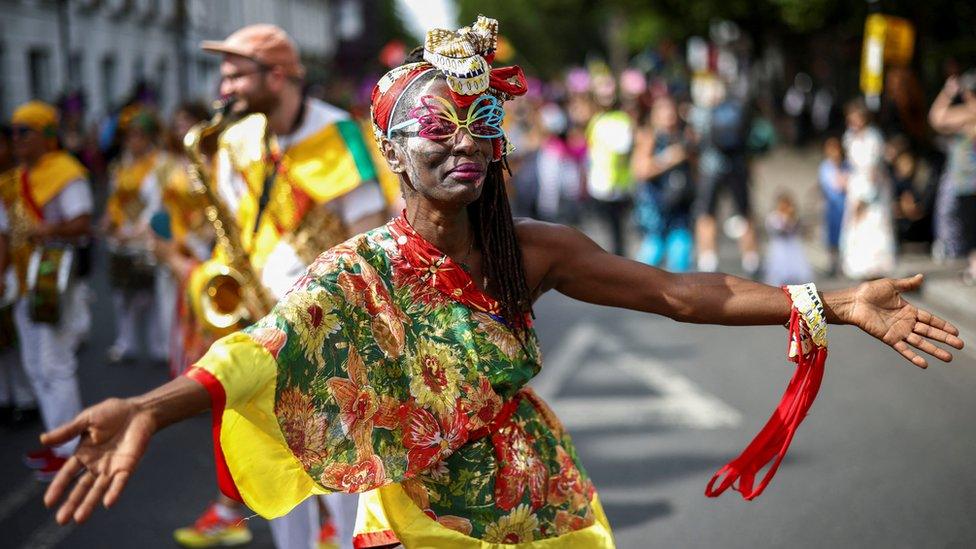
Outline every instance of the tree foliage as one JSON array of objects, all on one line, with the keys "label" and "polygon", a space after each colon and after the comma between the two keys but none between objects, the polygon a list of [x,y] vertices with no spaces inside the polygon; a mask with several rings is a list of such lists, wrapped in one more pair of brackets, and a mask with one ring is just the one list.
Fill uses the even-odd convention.
[{"label": "tree foliage", "polygon": [[[764,41],[774,39],[791,44],[804,45],[811,37],[824,36],[857,43],[870,6],[862,0],[661,0],[650,2],[646,0],[497,0],[487,3],[482,0],[457,0],[461,23],[472,21],[480,12],[500,20],[502,33],[509,38],[519,55],[518,61],[537,74],[549,75],[568,65],[582,63],[588,55],[597,54],[606,57],[613,43],[621,44],[631,55],[664,39],[682,40],[692,35],[707,36],[711,22],[724,19],[735,21],[762,48]],[[882,0],[875,4],[882,12],[908,18],[916,25],[918,34],[918,62],[926,66],[939,62],[933,58],[951,53],[971,62],[976,54],[976,36],[972,31],[976,23],[976,4],[970,0]],[[622,14],[627,25],[618,32],[606,32],[613,13]]]}]

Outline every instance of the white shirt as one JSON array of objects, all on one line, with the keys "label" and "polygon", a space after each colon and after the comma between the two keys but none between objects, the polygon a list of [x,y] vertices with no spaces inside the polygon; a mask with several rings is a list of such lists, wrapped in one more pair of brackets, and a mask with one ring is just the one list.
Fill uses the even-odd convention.
[{"label": "white shirt", "polygon": [[53,199],[51,199],[42,209],[45,224],[56,224],[72,220],[82,215],[92,214],[93,208],[93,198],[91,189],[87,180],[83,178],[79,178],[67,184]]}]

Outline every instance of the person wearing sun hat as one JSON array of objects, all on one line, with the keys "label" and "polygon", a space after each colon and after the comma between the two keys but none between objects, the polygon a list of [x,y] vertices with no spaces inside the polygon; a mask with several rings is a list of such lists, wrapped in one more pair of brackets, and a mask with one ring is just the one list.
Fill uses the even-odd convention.
[{"label": "person wearing sun hat", "polygon": [[[384,223],[389,217],[370,154],[358,124],[346,112],[303,93],[305,70],[293,41],[283,29],[270,24],[256,24],[239,29],[222,41],[203,41],[202,50],[222,56],[220,94],[231,102],[231,112],[242,119],[221,133],[216,159],[215,180],[220,196],[231,197],[226,203],[241,230],[241,240],[261,283],[279,299],[323,249],[294,238],[302,227],[338,227],[339,240]],[[193,525],[174,531],[175,540],[188,547],[244,543],[250,539],[242,508],[227,497],[219,497]],[[271,522],[272,535],[278,547],[306,546],[319,538],[319,506],[313,497],[287,516]],[[327,496],[330,514],[340,537],[350,544],[356,503],[355,496],[336,494]],[[189,292],[199,291],[212,264],[224,262],[223,251],[218,248],[209,262],[204,262],[189,275]]]},{"label": "person wearing sun hat", "polygon": [[[89,236],[93,200],[86,171],[76,159],[59,148],[58,139],[58,112],[53,106],[40,101],[31,101],[18,107],[10,118],[14,150],[20,162],[14,176],[17,185],[16,204],[7,205],[11,211],[16,208],[27,229],[24,240],[12,251],[16,270],[20,276],[21,297],[15,308],[14,315],[19,341],[31,343],[20,345],[21,360],[36,395],[45,426],[56,425],[77,414],[82,407],[76,373],[77,363],[75,348],[81,336],[77,319],[89,315],[83,282],[75,280],[63,295],[64,303],[60,321],[56,324],[35,321],[30,315],[25,291],[27,264],[34,246],[54,241],[74,243]],[[36,475],[43,480],[50,480],[73,452],[77,442],[77,438],[59,447],[31,452],[24,457],[25,464],[37,470]]]}]

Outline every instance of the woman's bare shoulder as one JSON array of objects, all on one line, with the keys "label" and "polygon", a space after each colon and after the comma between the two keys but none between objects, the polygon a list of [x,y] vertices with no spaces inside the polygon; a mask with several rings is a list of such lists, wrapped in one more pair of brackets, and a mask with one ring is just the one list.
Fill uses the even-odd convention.
[{"label": "woman's bare shoulder", "polygon": [[542,254],[550,258],[569,253],[574,253],[599,247],[579,230],[573,227],[556,223],[551,223],[529,218],[520,217],[515,219],[516,234],[524,254]]}]

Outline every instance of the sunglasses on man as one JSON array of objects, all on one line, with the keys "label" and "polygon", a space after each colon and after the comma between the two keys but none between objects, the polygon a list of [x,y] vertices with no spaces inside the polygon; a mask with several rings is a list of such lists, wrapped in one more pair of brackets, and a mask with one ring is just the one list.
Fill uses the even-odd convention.
[{"label": "sunglasses on man", "polygon": [[10,127],[10,132],[13,137],[21,138],[30,136],[32,133],[36,133],[38,131],[33,128],[29,126],[19,125],[14,125]]}]

